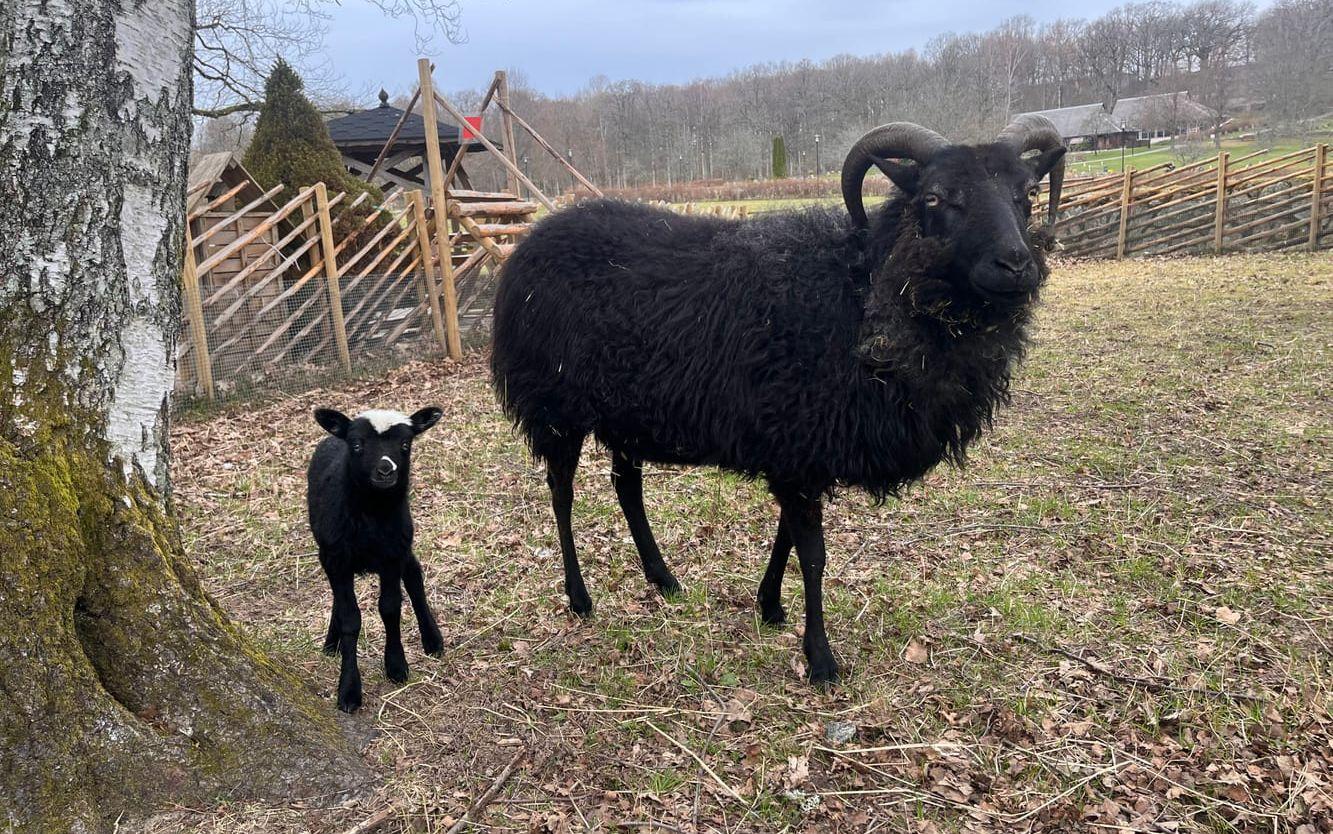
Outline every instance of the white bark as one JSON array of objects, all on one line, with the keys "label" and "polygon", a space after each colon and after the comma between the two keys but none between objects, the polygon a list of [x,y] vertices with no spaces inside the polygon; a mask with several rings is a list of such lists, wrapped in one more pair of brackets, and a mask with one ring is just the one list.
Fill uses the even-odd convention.
[{"label": "white bark", "polygon": [[[0,221],[0,308],[25,321],[2,334],[14,347],[7,372],[12,401],[37,402],[37,391],[24,391],[31,383],[50,395],[51,381],[33,368],[60,375],[64,405],[93,413],[85,429],[107,441],[107,452],[163,490],[167,485],[166,427],[179,316],[178,269],[183,218],[183,181],[189,129],[191,6],[186,0],[24,0],[0,16],[0,41],[8,42],[0,98],[19,107],[0,110],[0,204],[20,207]],[[16,409],[9,430],[34,436],[47,427]]]}]

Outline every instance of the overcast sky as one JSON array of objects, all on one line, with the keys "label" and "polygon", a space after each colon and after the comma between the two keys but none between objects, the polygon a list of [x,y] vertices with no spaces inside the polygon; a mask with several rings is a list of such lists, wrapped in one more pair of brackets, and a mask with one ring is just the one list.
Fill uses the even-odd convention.
[{"label": "overcast sky", "polygon": [[[1120,3],[1115,0],[1086,0],[1076,5],[1055,0],[1000,0],[984,3],[955,0],[873,0],[869,2],[802,0],[461,0],[466,43],[452,45],[439,38],[427,50],[437,63],[436,82],[446,90],[484,86],[495,69],[520,70],[535,88],[552,95],[576,92],[595,76],[661,82],[680,82],[720,75],[756,63],[807,58],[817,61],[839,54],[869,55],[923,46],[936,34],[986,30],[1012,15],[1027,14],[1039,23],[1063,16],[1096,17]],[[414,88],[417,45],[412,21],[389,19],[363,0],[347,0],[334,9],[325,52],[351,92],[369,96],[382,85],[392,93],[405,93]]]}]

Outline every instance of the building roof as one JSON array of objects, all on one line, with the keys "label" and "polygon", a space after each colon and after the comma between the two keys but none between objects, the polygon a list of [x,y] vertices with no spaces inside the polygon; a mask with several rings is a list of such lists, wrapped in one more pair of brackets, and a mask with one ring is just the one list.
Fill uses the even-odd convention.
[{"label": "building roof", "polygon": [[[187,178],[186,212],[191,212],[209,200],[222,194],[243,182],[248,184],[237,194],[236,199],[246,202],[256,199],[265,192],[233,152],[218,152],[203,155],[190,162]],[[263,207],[256,207],[257,211],[269,213],[276,211],[278,206],[267,200]]]},{"label": "building roof", "polygon": [[1190,99],[1187,92],[1175,92],[1119,99],[1108,115],[1101,102],[1054,109],[1035,111],[1035,115],[1045,116],[1052,121],[1065,139],[1087,136],[1140,131],[1169,121],[1177,125],[1203,124],[1212,120],[1214,114],[1212,110]]},{"label": "building roof", "polygon": [[[405,111],[389,104],[387,92],[381,91],[379,106],[332,119],[326,123],[329,134],[334,144],[340,148],[351,146],[374,145],[378,151],[387,141]],[[414,111],[408,116],[395,142],[395,146],[424,145],[426,137],[424,118]],[[440,122],[438,128],[439,139],[442,145],[460,145],[461,133],[458,127]],[[470,146],[478,143],[468,141]]]}]

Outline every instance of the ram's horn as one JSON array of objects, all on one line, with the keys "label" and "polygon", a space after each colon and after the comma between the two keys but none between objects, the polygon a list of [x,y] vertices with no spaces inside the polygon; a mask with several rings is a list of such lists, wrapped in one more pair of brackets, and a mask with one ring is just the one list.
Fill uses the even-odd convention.
[{"label": "ram's horn", "polygon": [[864,135],[851,148],[843,164],[841,179],[843,199],[853,222],[860,228],[869,225],[862,197],[862,185],[866,173],[875,163],[875,159],[910,159],[924,166],[941,149],[950,144],[942,135],[916,124],[905,122],[895,122],[875,128]]},{"label": "ram's horn", "polygon": [[[1058,130],[1050,119],[1036,114],[1024,114],[1017,117],[997,135],[997,142],[1013,147],[1020,155],[1031,150],[1039,150],[1043,152],[1062,146],[1063,142]],[[1061,193],[1065,168],[1065,163],[1063,158],[1050,170],[1048,221],[1051,226],[1055,224]]]}]

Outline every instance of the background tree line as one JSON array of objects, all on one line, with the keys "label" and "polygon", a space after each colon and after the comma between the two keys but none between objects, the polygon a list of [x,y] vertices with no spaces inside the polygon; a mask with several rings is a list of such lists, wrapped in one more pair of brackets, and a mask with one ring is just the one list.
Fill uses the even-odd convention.
[{"label": "background tree line", "polygon": [[[1025,16],[1010,18],[988,32],[939,35],[921,49],[863,57],[843,55],[819,63],[808,61],[754,65],[725,76],[672,85],[595,78],[576,96],[546,97],[519,71],[510,71],[513,105],[556,147],[599,183],[612,187],[704,179],[744,179],[771,177],[774,138],[781,137],[790,174],[803,175],[834,169],[853,140],[871,126],[894,120],[918,121],[958,140],[986,139],[1018,112],[1096,102],[1111,106],[1120,98],[1147,93],[1187,90],[1194,99],[1225,116],[1257,115],[1266,125],[1287,134],[1306,131],[1333,106],[1333,0],[1280,0],[1260,12],[1244,0],[1200,0],[1191,3],[1151,2],[1125,4],[1094,20],[1061,19],[1040,24]],[[557,192],[570,186],[569,178],[555,162],[520,138],[518,154],[539,186]],[[465,111],[479,104],[482,89],[454,91],[453,98]],[[492,178],[480,163],[482,182]]]}]

